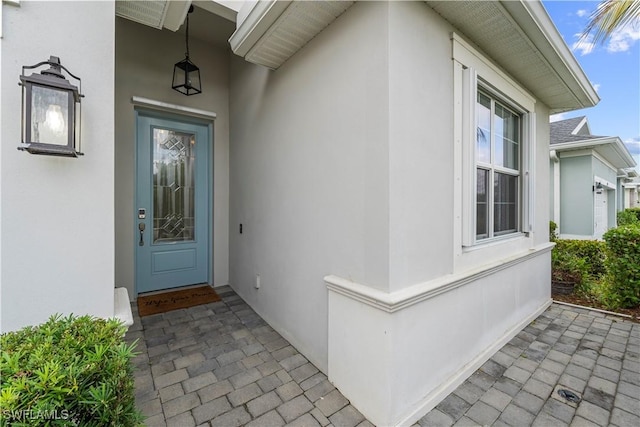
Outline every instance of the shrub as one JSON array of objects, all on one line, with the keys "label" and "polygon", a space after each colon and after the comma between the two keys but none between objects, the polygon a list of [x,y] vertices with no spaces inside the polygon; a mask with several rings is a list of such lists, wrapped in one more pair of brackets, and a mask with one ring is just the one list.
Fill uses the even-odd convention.
[{"label": "shrub", "polygon": [[596,278],[601,277],[606,272],[605,261],[605,246],[604,242],[593,240],[580,240],[558,239],[553,250],[557,253],[564,253],[569,254],[584,261],[586,265],[586,273],[582,274],[587,274]]},{"label": "shrub", "polygon": [[58,315],[52,317],[44,324],[0,335],[1,356],[0,361],[0,375],[2,379],[0,398],[0,425],[59,426],[141,426],[142,417],[135,407],[134,386],[130,359],[134,356],[135,343],[129,346],[122,341],[125,329],[118,321],[93,318],[88,316],[64,318]]},{"label": "shrub", "polygon": [[632,209],[626,209],[617,213],[617,222],[618,226],[630,225],[635,224],[640,225],[640,209],[634,208]]},{"label": "shrub", "polygon": [[617,295],[621,307],[634,307],[640,305],[640,225],[631,224],[608,230],[603,236],[606,242],[607,248],[607,260],[606,262],[608,277],[611,283],[613,293]]},{"label": "shrub", "polygon": [[589,269],[586,260],[578,256],[574,253],[564,250],[556,246],[552,251],[552,280],[558,282],[566,282],[580,284],[587,277]]},{"label": "shrub", "polygon": [[549,224],[549,238],[550,242],[556,242],[558,238],[557,229],[557,225],[554,221],[550,221]]}]

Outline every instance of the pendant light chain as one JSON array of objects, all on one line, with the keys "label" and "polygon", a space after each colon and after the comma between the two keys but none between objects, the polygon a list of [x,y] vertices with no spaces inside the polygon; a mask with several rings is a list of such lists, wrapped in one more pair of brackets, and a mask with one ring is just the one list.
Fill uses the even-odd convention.
[{"label": "pendant light chain", "polygon": [[194,6],[190,5],[189,9],[186,15],[185,42],[186,53],[184,59],[174,65],[174,69],[172,83],[172,89],[173,89],[187,96],[198,94],[202,92],[200,73],[199,68],[190,60],[189,37],[189,31],[190,21],[189,16],[194,10]]},{"label": "pendant light chain", "polygon": [[187,14],[186,21],[186,57],[188,60],[189,56],[189,18],[190,10]]}]

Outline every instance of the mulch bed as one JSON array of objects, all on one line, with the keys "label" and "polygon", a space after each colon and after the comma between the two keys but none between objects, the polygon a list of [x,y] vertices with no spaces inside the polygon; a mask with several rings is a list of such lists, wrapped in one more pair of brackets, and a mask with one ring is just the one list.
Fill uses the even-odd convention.
[{"label": "mulch bed", "polygon": [[623,308],[612,310],[614,309],[608,309],[597,302],[585,297],[579,296],[573,293],[565,295],[552,293],[552,298],[557,301],[564,302],[587,307],[600,309],[632,316],[632,319],[626,318],[624,320],[630,320],[640,324],[640,306],[635,308],[627,309]]}]

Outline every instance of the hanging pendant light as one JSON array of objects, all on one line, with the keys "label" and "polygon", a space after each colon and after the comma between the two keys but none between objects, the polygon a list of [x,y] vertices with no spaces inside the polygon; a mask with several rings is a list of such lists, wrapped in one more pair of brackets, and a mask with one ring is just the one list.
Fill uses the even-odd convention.
[{"label": "hanging pendant light", "polygon": [[202,92],[200,74],[199,68],[194,63],[190,61],[189,54],[189,14],[193,12],[194,8],[191,4],[186,19],[186,50],[185,59],[179,62],[174,65],[172,88],[183,94],[188,96],[198,94]]}]

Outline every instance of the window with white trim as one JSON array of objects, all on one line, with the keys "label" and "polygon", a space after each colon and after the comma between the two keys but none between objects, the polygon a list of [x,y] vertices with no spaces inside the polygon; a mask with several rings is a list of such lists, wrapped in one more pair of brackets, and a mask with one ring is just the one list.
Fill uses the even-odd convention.
[{"label": "window with white trim", "polygon": [[520,157],[522,136],[521,135],[521,115],[505,103],[481,88],[477,91],[476,102],[476,147],[475,152],[476,174],[476,186],[475,203],[476,207],[475,230],[475,237],[478,241],[520,231],[521,161]]},{"label": "window with white trim", "polygon": [[530,94],[490,61],[458,36],[453,33],[454,73],[454,95],[456,99],[455,120],[460,147],[459,153],[461,157],[460,180],[462,235],[462,246],[468,247],[515,236],[521,236],[531,231],[533,222],[533,183],[531,172],[534,168],[535,126],[535,100]]}]

